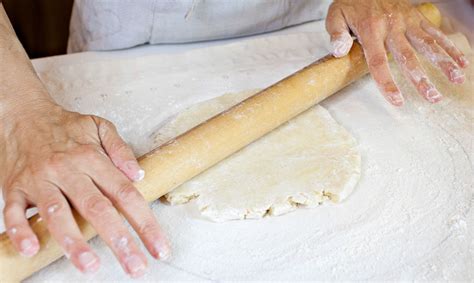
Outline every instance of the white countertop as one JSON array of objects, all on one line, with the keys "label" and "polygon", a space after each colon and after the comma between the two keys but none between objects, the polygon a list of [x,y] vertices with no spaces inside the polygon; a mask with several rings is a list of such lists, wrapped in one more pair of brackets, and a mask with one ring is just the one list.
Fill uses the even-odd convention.
[{"label": "white countertop", "polygon": [[[282,216],[254,221],[237,221],[217,224],[201,219],[192,204],[172,207],[155,202],[153,208],[173,242],[173,258],[168,264],[150,260],[150,270],[143,280],[192,280],[209,281],[232,280],[417,280],[472,280],[472,230],[467,229],[473,220],[471,206],[473,173],[472,168],[472,133],[460,128],[456,119],[473,119],[467,114],[458,118],[456,92],[447,94],[447,104],[429,107],[416,95],[408,94],[408,104],[401,110],[392,108],[381,97],[370,78],[366,77],[322,103],[333,116],[358,139],[363,157],[363,176],[353,195],[343,204],[299,211]],[[115,122],[133,144],[133,138],[139,131],[132,126],[135,121],[123,120],[125,115],[140,121],[142,112],[145,117],[154,111],[153,106],[136,109],[133,103],[140,103],[140,98],[107,102],[100,102],[100,90],[94,87],[115,79],[110,71],[113,64],[121,78],[128,79],[126,87],[139,89],[147,79],[139,66],[160,66],[154,72],[163,74],[155,79],[164,92],[175,90],[177,96],[176,82],[190,84],[182,87],[197,90],[200,99],[182,100],[173,111],[179,111],[194,103],[228,92],[263,87],[326,54],[328,46],[322,22],[314,22],[268,34],[230,40],[180,45],[143,46],[127,50],[110,52],[89,52],[34,60],[34,65],[53,90],[55,99],[79,111],[100,113]],[[46,280],[123,280],[127,279],[103,243],[96,239],[91,242],[102,258],[103,268],[93,277],[82,276],[65,258],[60,260],[30,278],[31,283]],[[84,91],[82,103],[75,103],[80,87],[90,83],[90,94]],[[78,69],[86,71],[77,81],[66,82],[63,78],[79,73]],[[136,60],[137,82],[130,79],[133,74],[127,67]],[[206,58],[226,59],[205,66]],[[155,122],[174,113],[163,110]],[[402,91],[410,94],[410,86],[401,82]],[[71,94],[61,91],[63,87],[77,92]],[[112,91],[112,86],[103,85],[104,92]],[[173,61],[183,69],[173,69]],[[213,82],[204,82],[205,77]],[[122,110],[129,112],[117,115]]]}]

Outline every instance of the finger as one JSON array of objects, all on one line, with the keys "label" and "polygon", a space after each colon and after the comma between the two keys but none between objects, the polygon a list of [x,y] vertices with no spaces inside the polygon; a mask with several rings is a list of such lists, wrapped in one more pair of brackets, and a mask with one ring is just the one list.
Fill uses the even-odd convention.
[{"label": "finger", "polygon": [[143,179],[145,174],[144,170],[140,167],[131,149],[123,140],[118,133],[114,125],[108,121],[99,118],[95,118],[96,124],[98,125],[99,135],[102,145],[105,151],[112,161],[114,165],[122,171],[130,180],[135,181],[139,181]]},{"label": "finger", "polygon": [[4,213],[4,217],[6,229],[8,235],[17,251],[22,255],[28,257],[34,256],[40,250],[40,245],[37,237],[34,233],[29,224],[26,217],[25,212],[27,208],[27,200],[21,191],[17,190],[12,190],[11,192],[7,193],[5,201]]},{"label": "finger", "polygon": [[331,38],[331,43],[333,50],[332,52],[335,57],[341,57],[347,55],[352,47],[353,41],[341,9],[337,5],[333,3],[329,8],[326,20],[326,28]]},{"label": "finger", "polygon": [[396,106],[401,106],[404,102],[403,98],[393,79],[389,66],[383,39],[374,32],[370,34],[365,33],[360,36],[361,41],[368,66],[370,72],[379,89],[386,99],[392,104]]},{"label": "finger", "polygon": [[62,248],[65,254],[81,272],[90,273],[97,271],[100,265],[99,257],[93,252],[84,239],[78,227],[68,203],[64,196],[58,188],[51,184],[47,183],[42,188],[38,201],[38,209],[41,216],[46,222],[49,230],[52,236]]},{"label": "finger", "polygon": [[170,249],[169,244],[164,234],[156,221],[156,217],[146,201],[130,181],[121,174],[111,165],[106,164],[101,166],[95,166],[96,170],[90,170],[86,171],[100,189],[114,204],[126,218],[140,237],[143,242],[152,256],[161,259],[167,259],[170,254]]},{"label": "finger", "polygon": [[401,69],[403,73],[413,84],[421,95],[430,102],[433,103],[440,101],[443,97],[430,81],[428,77],[425,73],[416,56],[415,52],[404,35],[402,33],[398,33],[387,40],[387,45],[395,60]]},{"label": "finger", "polygon": [[439,46],[443,48],[454,60],[460,67],[465,68],[469,65],[469,62],[465,56],[445,34],[437,28],[432,25],[426,21],[422,21],[421,26],[424,31],[435,39]]},{"label": "finger", "polygon": [[431,63],[439,68],[448,78],[451,82],[456,83],[464,83],[464,75],[462,71],[446,53],[441,49],[433,38],[418,27],[408,28],[406,34],[414,48],[424,56],[429,59]]},{"label": "finger", "polygon": [[[76,209],[95,229],[100,236],[107,244],[111,249],[123,267],[126,273],[133,277],[138,277],[142,275],[146,268],[146,258],[133,239],[124,223],[122,218],[109,200],[102,194],[89,177],[85,176],[80,177],[76,176],[70,176],[59,184],[65,194]],[[116,167],[110,166],[116,171]]]}]

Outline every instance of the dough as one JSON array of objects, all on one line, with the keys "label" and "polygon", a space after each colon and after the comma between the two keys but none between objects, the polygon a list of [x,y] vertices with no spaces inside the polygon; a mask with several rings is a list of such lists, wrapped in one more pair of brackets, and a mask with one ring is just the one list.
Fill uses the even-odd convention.
[{"label": "dough", "polygon": [[[201,213],[212,220],[220,222],[225,220],[259,218],[267,215],[280,215],[294,210],[299,206],[314,207],[328,200],[339,202],[348,196],[354,188],[360,176],[360,157],[355,139],[331,117],[327,110],[320,106],[316,106],[309,110],[196,177],[177,188],[164,197],[171,204],[183,204],[194,198]],[[228,94],[192,107],[176,117],[159,131],[156,138],[159,143],[165,142],[235,104],[250,96],[254,92],[245,92],[238,94]]]}]

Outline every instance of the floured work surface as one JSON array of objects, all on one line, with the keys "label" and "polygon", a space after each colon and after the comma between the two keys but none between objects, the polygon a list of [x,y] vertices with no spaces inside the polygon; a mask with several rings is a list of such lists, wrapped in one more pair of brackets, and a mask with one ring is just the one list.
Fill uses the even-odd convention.
[{"label": "floured work surface", "polygon": [[[144,280],[298,280],[307,279],[336,280],[379,279],[472,280],[472,243],[473,121],[473,67],[468,70],[467,84],[453,87],[439,74],[436,84],[446,96],[442,103],[432,106],[422,100],[395,71],[408,101],[402,109],[393,108],[385,101],[369,78],[361,80],[322,103],[337,122],[345,127],[357,139],[362,157],[361,179],[354,193],[341,204],[320,206],[314,209],[302,209],[277,217],[267,217],[259,220],[231,221],[217,224],[202,218],[194,203],[172,207],[155,201],[153,207],[163,227],[168,233],[174,248],[171,262],[163,263],[150,260],[151,266]],[[115,122],[124,136],[140,154],[153,147],[153,137],[164,124],[186,108],[219,95],[267,86],[327,53],[327,36],[321,23],[320,32],[271,37],[177,55],[149,57],[126,61],[91,63],[41,70],[40,75],[57,100],[68,108],[101,115]],[[83,277],[66,259],[60,260],[32,277],[30,281],[55,280],[123,280],[127,279],[112,255],[98,238],[90,242],[102,259],[103,267],[95,276]],[[472,52],[468,58],[474,62]]]}]

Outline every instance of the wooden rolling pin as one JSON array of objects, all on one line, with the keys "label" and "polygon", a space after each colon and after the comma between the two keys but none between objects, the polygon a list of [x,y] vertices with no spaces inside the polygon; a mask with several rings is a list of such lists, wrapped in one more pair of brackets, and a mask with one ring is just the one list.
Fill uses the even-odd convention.
[{"label": "wooden rolling pin", "polygon": [[[327,56],[251,97],[228,110],[215,116],[166,144],[139,158],[139,163],[146,172],[146,176],[144,180],[135,184],[147,201],[153,201],[259,138],[368,73],[363,53],[359,44],[355,43],[348,56],[337,59],[331,56]],[[0,236],[0,282],[14,282],[22,280],[61,257],[63,252],[47,231],[45,223],[36,215],[28,221],[38,237],[41,245],[39,253],[32,258],[21,257],[16,251],[5,233]],[[433,24],[440,26],[441,15],[435,6],[427,3],[417,7]],[[85,238],[90,239],[96,235],[95,231],[81,216],[74,212],[75,217]]]}]

